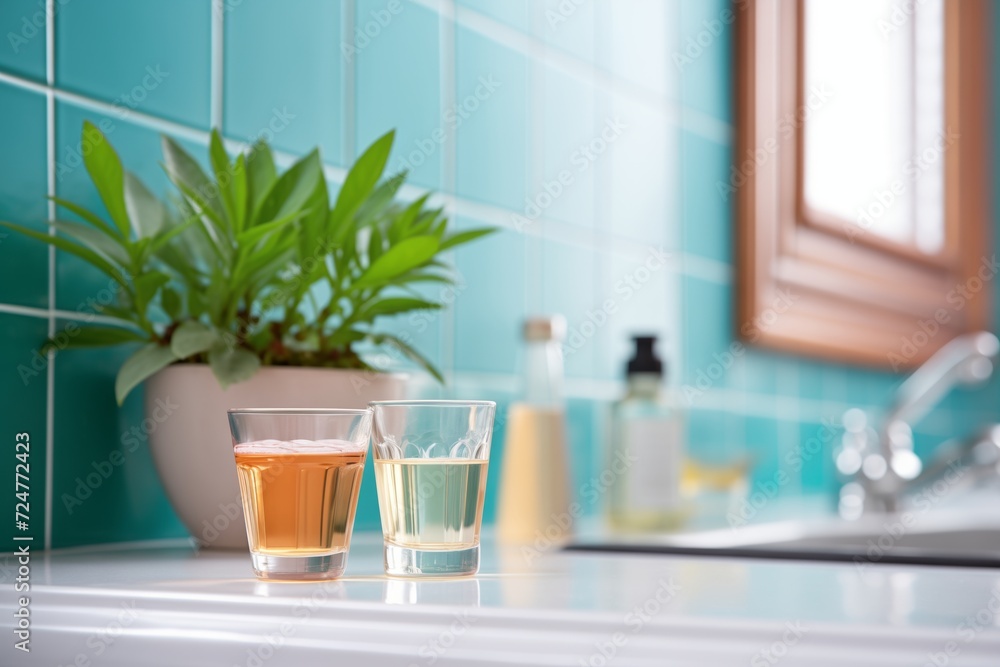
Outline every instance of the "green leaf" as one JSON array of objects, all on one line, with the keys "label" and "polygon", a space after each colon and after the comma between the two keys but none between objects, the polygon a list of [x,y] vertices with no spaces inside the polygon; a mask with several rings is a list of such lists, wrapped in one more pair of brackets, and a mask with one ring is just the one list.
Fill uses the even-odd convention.
[{"label": "green leaf", "polygon": [[395,277],[422,265],[434,257],[438,250],[439,246],[437,239],[431,236],[417,236],[402,241],[398,244],[390,248],[370,266],[351,287],[355,289],[361,289],[383,284]]},{"label": "green leaf", "polygon": [[235,229],[238,225],[238,220],[235,201],[232,190],[233,170],[220,135],[217,129],[212,129],[210,137],[210,160],[216,179],[216,187],[222,202],[224,210],[231,226]]},{"label": "green leaf", "polygon": [[151,271],[139,276],[134,279],[135,295],[135,307],[137,312],[144,313],[148,305],[155,296],[158,290],[170,280],[169,276],[159,271]]},{"label": "green leaf", "polygon": [[293,222],[305,213],[301,211],[295,210],[284,216],[266,223],[260,224],[250,228],[240,234],[237,238],[237,242],[239,246],[251,246],[275,231],[279,230]]},{"label": "green leaf", "polygon": [[111,226],[94,213],[85,208],[67,200],[56,197],[49,197],[52,201],[72,212],[89,222],[109,236],[123,239],[125,244],[128,245],[129,240],[127,236],[123,237],[118,229]]},{"label": "green leaf", "polygon": [[339,193],[331,215],[331,223],[339,226],[335,231],[334,237],[341,240],[345,238],[353,215],[373,190],[381,177],[388,159],[394,139],[394,130],[380,137],[362,154],[351,168]]},{"label": "green leaf", "polygon": [[209,179],[193,157],[171,138],[164,135],[162,139],[162,149],[165,161],[165,169],[172,182],[190,198],[191,198],[215,220],[221,221],[224,214],[215,185]]},{"label": "green leaf", "polygon": [[144,380],[176,360],[175,356],[169,347],[152,343],[142,347],[137,351],[123,364],[116,377],[115,391],[118,404],[122,405],[125,399],[132,389]]},{"label": "green leaf", "polygon": [[371,224],[384,214],[385,210],[393,201],[398,191],[405,181],[406,175],[405,170],[387,179],[381,184],[376,189],[358,209],[355,217],[359,228]]},{"label": "green leaf", "polygon": [[441,304],[436,303],[417,298],[393,297],[374,301],[371,305],[364,308],[354,320],[359,321],[368,321],[378,316],[391,315],[416,310],[441,309]]},{"label": "green leaf", "polygon": [[252,225],[259,225],[300,210],[316,191],[318,181],[323,179],[323,172],[318,150],[313,151],[290,167],[273,185],[254,214]]},{"label": "green leaf", "polygon": [[176,321],[181,317],[182,305],[182,300],[180,294],[173,288],[166,286],[161,290],[161,305],[164,311],[172,321]]},{"label": "green leaf", "polygon": [[193,355],[209,351],[220,339],[218,331],[196,320],[188,320],[180,325],[171,336],[171,349],[177,358],[184,359]]},{"label": "green leaf", "polygon": [[82,142],[85,166],[110,216],[122,235],[128,239],[130,233],[130,225],[124,197],[124,171],[119,157],[106,138],[91,121],[83,121]]},{"label": "green leaf", "polygon": [[126,328],[90,325],[76,329],[74,334],[70,335],[67,330],[66,337],[56,341],[49,339],[44,343],[43,348],[69,349],[76,348],[110,346],[133,342],[148,342],[148,336],[141,332]]},{"label": "green leaf", "polygon": [[277,174],[272,154],[268,145],[261,140],[252,147],[246,159],[247,177],[247,211],[251,214],[258,209],[267,194],[277,179]]},{"label": "green leaf", "polygon": [[396,336],[388,334],[383,334],[372,337],[377,344],[388,345],[396,348],[406,356],[419,365],[436,379],[439,383],[444,384],[445,382],[444,378],[432,363],[419,352],[406,342]]},{"label": "green leaf", "polygon": [[127,265],[130,260],[128,253],[122,246],[118,236],[110,237],[98,230],[90,226],[69,221],[56,220],[52,223],[56,230],[99,253],[105,257],[120,264]]},{"label": "green leaf", "polygon": [[175,224],[168,229],[157,235],[152,241],[149,246],[149,252],[154,254],[160,249],[199,220],[197,217],[192,217],[179,224]]},{"label": "green leaf", "polygon": [[241,153],[237,157],[232,175],[232,198],[234,205],[234,216],[232,222],[235,231],[239,232],[246,226],[248,189],[247,170],[246,168],[245,155]]},{"label": "green leaf", "polygon": [[430,196],[429,192],[414,201],[400,214],[394,219],[390,227],[389,234],[390,241],[394,242],[407,236],[407,233]]},{"label": "green leaf", "polygon": [[121,273],[109,262],[91,249],[73,242],[63,237],[55,236],[39,232],[17,224],[0,221],[1,225],[40,241],[50,244],[64,251],[77,256],[120,283],[122,279]]},{"label": "green leaf", "polygon": [[381,232],[378,227],[372,227],[367,250],[369,264],[377,260],[381,255],[383,251],[383,237]]},{"label": "green leaf", "polygon": [[167,214],[162,202],[154,195],[148,189],[139,178],[129,172],[125,172],[124,183],[124,190],[125,204],[129,219],[136,231],[137,236],[141,238],[154,236],[162,227]]},{"label": "green leaf", "polygon": [[451,235],[444,238],[441,243],[440,250],[443,251],[449,248],[464,244],[496,232],[497,228],[476,228]]},{"label": "green leaf", "polygon": [[209,353],[209,361],[213,372],[223,389],[231,385],[248,379],[254,375],[260,366],[260,360],[254,353],[242,348],[234,348],[218,343]]}]

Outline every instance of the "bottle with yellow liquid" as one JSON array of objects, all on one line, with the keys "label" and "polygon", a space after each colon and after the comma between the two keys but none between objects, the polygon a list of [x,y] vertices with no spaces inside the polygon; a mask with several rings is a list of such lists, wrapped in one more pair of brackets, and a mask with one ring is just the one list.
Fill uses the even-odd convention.
[{"label": "bottle with yellow liquid", "polygon": [[610,493],[609,518],[612,529],[627,531],[663,531],[678,528],[685,519],[685,500],[682,494],[682,479],[685,464],[683,420],[681,414],[665,402],[661,390],[664,378],[664,368],[654,349],[656,338],[652,336],[635,336],[635,352],[626,369],[628,386],[626,396],[612,406],[611,430],[612,442],[609,461],[617,476]]},{"label": "bottle with yellow liquid", "polygon": [[524,355],[525,383],[523,399],[511,405],[507,414],[498,504],[496,529],[498,538],[506,543],[525,544],[537,542],[548,544],[563,542],[571,536],[575,517],[571,513],[571,499],[564,408],[562,392],[563,371],[560,344],[565,335],[565,321],[560,315],[549,318],[533,318],[526,321],[524,329],[525,347]]}]

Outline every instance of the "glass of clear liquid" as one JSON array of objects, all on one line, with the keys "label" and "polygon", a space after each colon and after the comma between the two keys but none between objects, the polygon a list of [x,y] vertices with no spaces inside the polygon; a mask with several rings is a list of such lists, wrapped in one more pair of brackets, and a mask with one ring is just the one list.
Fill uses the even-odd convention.
[{"label": "glass of clear liquid", "polygon": [[480,532],[495,409],[495,403],[488,401],[428,401],[376,401],[370,404],[373,415],[373,455],[384,540],[385,572],[391,576],[455,576],[476,574],[480,560]]},{"label": "glass of clear liquid", "polygon": [[345,569],[371,430],[371,412],[367,410],[329,409],[235,409],[228,412],[254,573],[258,578],[268,580],[321,580],[339,577]]}]

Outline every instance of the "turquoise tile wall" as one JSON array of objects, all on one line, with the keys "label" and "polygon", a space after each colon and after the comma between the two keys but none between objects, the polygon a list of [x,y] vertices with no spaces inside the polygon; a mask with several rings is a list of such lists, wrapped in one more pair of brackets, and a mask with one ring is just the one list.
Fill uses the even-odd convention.
[{"label": "turquoise tile wall", "polygon": [[[398,141],[389,167],[410,170],[412,184],[441,190],[459,228],[494,224],[503,230],[489,240],[453,253],[461,280],[451,309],[428,318],[400,317],[388,325],[438,362],[450,380],[446,389],[420,384],[429,395],[491,397],[500,403],[494,458],[501,459],[505,408],[517,396],[520,321],[530,313],[560,312],[567,317],[573,350],[566,357],[569,427],[576,489],[602,469],[608,401],[617,395],[632,332],[656,332],[671,374],[668,383],[687,415],[689,451],[705,462],[749,461],[755,487],[783,477],[780,495],[829,497],[836,484],[830,461],[837,421],[847,406],[882,407],[900,377],[755,350],[733,351],[732,203],[718,185],[728,181],[733,147],[731,82],[732,26],[729,0],[594,0],[585,4],[547,0],[295,0],[278,4],[255,0],[58,3],[49,31],[37,0],[11,0],[0,5],[0,119],[0,217],[46,229],[48,192],[102,208],[80,165],[79,133],[83,119],[104,123],[125,164],[157,192],[165,191],[158,136],[169,132],[202,159],[210,126],[239,141],[269,135],[284,160],[318,145],[334,176],[376,137],[395,127]],[[87,302],[100,294],[105,282],[73,259],[13,236],[0,236],[0,439],[28,431],[31,439],[32,521],[29,533],[49,546],[184,536],[161,490],[145,444],[128,439],[142,412],[136,395],[120,410],[112,402],[112,378],[126,351],[84,350],[59,354],[51,363],[33,353],[46,335],[92,317]],[[926,453],[941,439],[997,417],[1000,391],[996,382],[980,392],[957,392],[916,429],[917,449]],[[358,529],[379,527],[371,475],[364,481]],[[486,521],[494,518],[498,467],[493,465],[487,493]],[[99,473],[113,457],[117,471],[106,480]]]}]

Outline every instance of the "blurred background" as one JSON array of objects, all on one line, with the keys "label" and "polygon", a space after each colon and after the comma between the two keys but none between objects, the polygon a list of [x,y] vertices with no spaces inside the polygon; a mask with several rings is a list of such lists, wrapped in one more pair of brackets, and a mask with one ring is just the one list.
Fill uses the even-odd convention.
[{"label": "blurred background", "polygon": [[[165,132],[203,159],[212,126],[240,143],[269,135],[285,164],[318,144],[334,182],[367,144],[393,127],[398,134],[389,170],[410,169],[407,197],[427,188],[438,192],[458,226],[497,226],[500,233],[452,253],[460,282],[446,311],[399,317],[389,328],[413,335],[416,346],[444,370],[446,387],[418,378],[414,386],[422,395],[494,399],[502,411],[520,394],[521,327],[526,316],[557,313],[566,317],[565,365],[569,453],[574,491],[601,473],[607,453],[609,404],[623,393],[631,334],[656,334],[674,405],[684,413],[687,455],[711,465],[749,461],[751,490],[784,473],[777,495],[831,508],[838,488],[832,453],[845,409],[883,410],[905,372],[751,348],[732,348],[739,339],[736,204],[738,188],[735,102],[734,15],[742,4],[719,0],[340,0],[181,0],[154,2],[56,0],[48,18],[37,0],[5,0],[0,11],[0,218],[46,230],[47,193],[100,206],[80,159],[80,127],[85,118],[100,124],[126,164],[159,194],[167,190],[158,137]],[[3,434],[32,431],[33,497],[47,504],[34,529],[53,547],[186,536],[166,499],[147,449],[140,395],[116,406],[113,379],[127,349],[61,351],[50,364],[35,357],[52,321],[84,320],[108,282],[76,259],[15,234],[0,235],[0,426]],[[996,419],[1000,397],[995,383],[977,391],[956,390],[914,428],[917,453],[969,427]],[[115,449],[125,457],[120,472],[105,479],[78,508],[63,501]],[[357,522],[359,530],[379,527],[373,479],[365,477]],[[500,465],[492,465],[484,520],[494,519]],[[877,134],[861,141],[882,155],[905,149]],[[836,208],[838,195],[823,191],[820,170],[815,200]],[[500,461],[504,433],[499,420],[492,460]],[[587,515],[601,514],[602,500],[582,503]],[[886,238],[909,234],[885,222]]]}]

